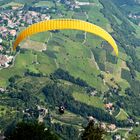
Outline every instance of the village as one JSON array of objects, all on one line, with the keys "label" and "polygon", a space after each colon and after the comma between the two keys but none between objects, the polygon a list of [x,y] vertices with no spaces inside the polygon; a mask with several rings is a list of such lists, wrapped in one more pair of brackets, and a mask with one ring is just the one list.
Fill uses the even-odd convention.
[{"label": "village", "polygon": [[4,68],[8,68],[12,62],[15,56],[11,55],[12,45],[15,39],[17,34],[20,30],[25,28],[34,23],[44,20],[48,20],[50,19],[50,15],[46,14],[42,14],[38,12],[32,11],[27,11],[20,7],[15,7],[15,6],[11,8],[13,9],[3,10],[3,8],[0,14],[0,70]]}]

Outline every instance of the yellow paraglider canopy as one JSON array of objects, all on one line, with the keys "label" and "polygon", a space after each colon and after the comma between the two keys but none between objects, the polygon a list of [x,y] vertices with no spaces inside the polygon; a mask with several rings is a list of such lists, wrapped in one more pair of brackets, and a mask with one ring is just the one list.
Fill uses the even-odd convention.
[{"label": "yellow paraglider canopy", "polygon": [[27,37],[37,33],[46,31],[55,30],[64,30],[68,29],[75,30],[79,30],[91,33],[96,35],[102,38],[108,42],[113,48],[116,55],[118,56],[118,49],[117,45],[114,40],[110,34],[100,27],[91,23],[80,20],[74,19],[54,19],[52,20],[47,20],[36,23],[28,27],[20,33],[15,42],[14,41],[13,49],[15,50],[19,43]]}]

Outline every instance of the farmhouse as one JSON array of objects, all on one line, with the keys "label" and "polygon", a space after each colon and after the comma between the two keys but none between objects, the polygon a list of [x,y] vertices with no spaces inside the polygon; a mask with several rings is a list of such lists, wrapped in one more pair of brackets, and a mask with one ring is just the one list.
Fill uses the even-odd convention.
[{"label": "farmhouse", "polygon": [[14,56],[1,55],[0,56],[0,67],[4,67],[5,68],[9,67],[9,66],[8,62],[9,63],[12,61],[13,57]]},{"label": "farmhouse", "polygon": [[119,134],[114,136],[114,140],[121,140],[121,136]]},{"label": "farmhouse", "polygon": [[6,89],[0,88],[0,93],[3,93],[5,90]]},{"label": "farmhouse", "polygon": [[105,108],[107,109],[111,109],[113,107],[113,103],[107,103],[109,104],[105,104]]},{"label": "farmhouse", "polygon": [[116,129],[116,125],[114,124],[112,124],[107,127],[112,131]]},{"label": "farmhouse", "polygon": [[15,36],[16,36],[17,33],[16,30],[10,30],[10,35]]},{"label": "farmhouse", "polygon": [[1,28],[0,26],[0,32],[3,33],[8,31],[8,29],[7,28],[2,26]]}]

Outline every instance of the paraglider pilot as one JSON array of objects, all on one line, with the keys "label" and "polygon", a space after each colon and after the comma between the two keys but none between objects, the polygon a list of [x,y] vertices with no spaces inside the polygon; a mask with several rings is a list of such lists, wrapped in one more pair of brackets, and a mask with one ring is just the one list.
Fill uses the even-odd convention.
[{"label": "paraglider pilot", "polygon": [[60,106],[59,109],[60,114],[64,114],[65,108],[64,106]]}]

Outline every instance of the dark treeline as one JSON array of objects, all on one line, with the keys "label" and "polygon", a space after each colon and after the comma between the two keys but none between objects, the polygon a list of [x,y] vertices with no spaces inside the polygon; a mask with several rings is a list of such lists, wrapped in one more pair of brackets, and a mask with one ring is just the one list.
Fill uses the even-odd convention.
[{"label": "dark treeline", "polygon": [[73,83],[83,87],[86,87],[92,90],[96,89],[92,87],[87,84],[88,83],[83,80],[79,78],[75,78],[75,77],[70,75],[68,71],[63,70],[63,69],[60,68],[58,69],[52,74],[51,73],[51,78],[60,79],[66,80]]},{"label": "dark treeline", "polygon": [[57,134],[56,134],[48,128],[47,131],[44,123],[39,123],[36,121],[32,121],[28,122],[22,121],[24,122],[20,122],[15,125],[16,124],[12,124],[8,126],[6,131],[5,132],[5,139],[3,140],[20,140],[18,139],[23,140],[60,140]]},{"label": "dark treeline", "polygon": [[78,139],[79,134],[79,130],[75,127],[71,125],[62,124],[58,123],[53,123],[52,125],[51,123],[51,128],[58,134],[59,134],[62,139],[65,140],[78,140],[79,138]]},{"label": "dark treeline", "polygon": [[40,72],[38,73],[33,72],[28,69],[25,73],[25,76],[31,76],[38,77],[42,77],[43,75],[44,74]]}]

